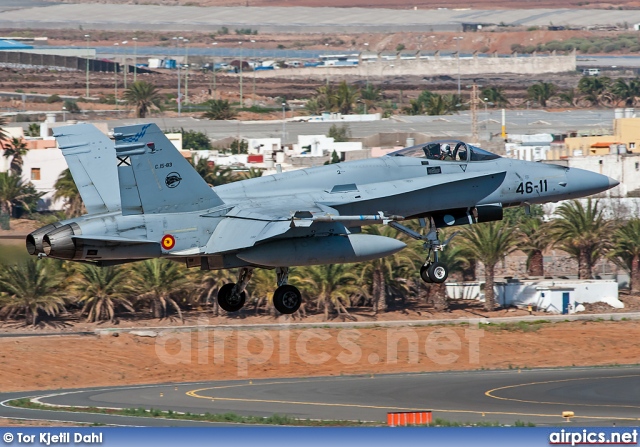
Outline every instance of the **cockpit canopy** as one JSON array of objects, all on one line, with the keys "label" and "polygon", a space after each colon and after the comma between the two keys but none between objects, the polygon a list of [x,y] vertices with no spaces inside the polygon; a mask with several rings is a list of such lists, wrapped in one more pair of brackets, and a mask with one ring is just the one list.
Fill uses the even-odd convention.
[{"label": "cockpit canopy", "polygon": [[485,161],[500,158],[499,156],[472,145],[463,142],[458,140],[439,140],[431,142],[413,146],[390,153],[389,156],[400,156],[431,159],[433,160],[466,162]]}]

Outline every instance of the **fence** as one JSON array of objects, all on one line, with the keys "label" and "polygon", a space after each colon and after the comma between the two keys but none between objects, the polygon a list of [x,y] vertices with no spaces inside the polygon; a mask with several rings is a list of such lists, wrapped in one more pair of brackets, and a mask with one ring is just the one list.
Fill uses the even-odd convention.
[{"label": "fence", "polygon": [[[113,72],[115,67],[119,73],[124,69],[121,64],[105,60],[95,59],[88,59],[71,56],[65,56],[27,52],[0,51],[0,64],[12,64],[51,67],[57,67],[81,71],[86,71],[88,62],[90,72]],[[152,71],[138,67],[137,73],[153,73]],[[128,72],[133,73],[134,69],[133,65],[127,65]]]}]

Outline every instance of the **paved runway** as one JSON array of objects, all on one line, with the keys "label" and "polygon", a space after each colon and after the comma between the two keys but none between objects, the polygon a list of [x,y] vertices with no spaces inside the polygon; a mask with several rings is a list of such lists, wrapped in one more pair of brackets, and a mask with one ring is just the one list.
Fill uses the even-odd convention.
[{"label": "paved runway", "polygon": [[[173,384],[48,392],[36,392],[1,394],[0,401],[25,396],[39,396],[39,402],[56,405],[124,408],[143,407],[197,413],[217,413],[232,412],[245,415],[267,416],[277,413],[299,418],[385,421],[387,412],[399,411],[432,410],[435,417],[455,421],[497,421],[510,425],[518,420],[543,425],[568,424],[561,419],[562,411],[572,410],[576,415],[571,423],[577,425],[638,425],[640,418],[640,367],[618,367],[614,368],[576,368],[566,369],[454,372],[390,375],[225,381],[187,384]],[[178,421],[7,408],[4,404],[0,407],[0,416],[125,425],[204,425]]]},{"label": "paved runway", "polygon": [[270,32],[312,32],[341,33],[347,29],[351,32],[428,32],[442,30],[461,30],[463,23],[488,24],[501,24],[527,26],[547,26],[552,22],[556,25],[584,27],[595,25],[633,24],[640,22],[640,12],[636,10],[596,9],[498,9],[494,10],[474,9],[428,9],[405,7],[407,9],[357,8],[259,7],[203,7],[160,5],[101,4],[97,3],[40,5],[33,0],[28,0],[25,9],[10,11],[0,16],[0,25],[4,28],[49,28],[66,29],[71,28],[121,30],[141,29],[171,31],[213,31],[225,26],[234,29],[248,26],[259,31],[260,35]]}]

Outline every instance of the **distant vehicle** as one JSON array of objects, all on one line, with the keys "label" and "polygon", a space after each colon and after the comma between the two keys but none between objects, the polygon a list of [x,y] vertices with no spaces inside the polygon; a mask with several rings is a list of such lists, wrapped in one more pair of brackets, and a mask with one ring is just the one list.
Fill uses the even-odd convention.
[{"label": "distant vehicle", "polygon": [[[114,128],[115,143],[90,123],[55,128],[54,133],[86,208],[88,214],[43,226],[26,237],[26,249],[32,255],[108,266],[152,258],[172,259],[203,270],[238,269],[238,283],[229,282],[220,288],[217,297],[220,307],[229,312],[239,311],[245,303],[246,289],[255,268],[275,269],[277,287],[272,302],[277,310],[285,315],[297,312],[303,299],[299,290],[288,282],[290,266],[361,262],[388,256],[407,246],[398,239],[361,232],[362,225],[387,225],[423,243],[428,254],[419,274],[425,282],[442,283],[448,278],[448,267],[439,261],[439,254],[455,234],[441,242],[438,228],[502,220],[504,207],[527,206],[596,194],[616,186],[618,182],[604,175],[579,169],[504,158],[462,141],[436,141],[406,148],[383,157],[340,163],[249,179],[211,188],[155,124],[137,124]],[[424,234],[400,223],[416,219],[425,230]]]},{"label": "distant vehicle", "polygon": [[598,76],[600,73],[600,69],[596,68],[590,68],[588,69],[584,69],[583,71],[583,75],[586,76]]}]

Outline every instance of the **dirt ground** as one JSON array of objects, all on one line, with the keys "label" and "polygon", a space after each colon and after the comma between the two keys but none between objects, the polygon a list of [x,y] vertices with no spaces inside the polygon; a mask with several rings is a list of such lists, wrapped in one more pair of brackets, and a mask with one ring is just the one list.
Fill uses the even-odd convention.
[{"label": "dirt ground", "polygon": [[519,328],[501,326],[484,329],[462,326],[451,327],[339,329],[316,329],[281,331],[244,330],[170,334],[156,338],[142,337],[129,334],[97,336],[74,336],[0,339],[0,390],[9,391],[154,383],[280,377],[486,369],[550,367],[623,364],[640,363],[640,321],[617,322],[572,322],[523,326]]}]

